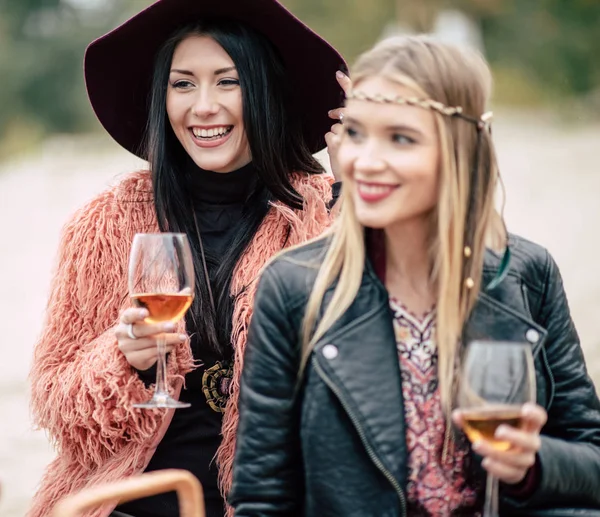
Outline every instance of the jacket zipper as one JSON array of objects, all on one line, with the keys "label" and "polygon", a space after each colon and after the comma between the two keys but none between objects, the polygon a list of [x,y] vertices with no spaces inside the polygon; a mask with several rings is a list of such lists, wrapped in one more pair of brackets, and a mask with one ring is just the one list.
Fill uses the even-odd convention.
[{"label": "jacket zipper", "polygon": [[406,517],[406,501],[404,491],[392,474],[388,471],[376,454],[366,439],[364,432],[360,423],[348,406],[344,400],[338,388],[328,377],[315,359],[312,363],[322,379],[337,397],[353,424],[358,433],[361,440],[370,458],[376,466],[390,482],[398,495],[401,505],[401,516]]}]

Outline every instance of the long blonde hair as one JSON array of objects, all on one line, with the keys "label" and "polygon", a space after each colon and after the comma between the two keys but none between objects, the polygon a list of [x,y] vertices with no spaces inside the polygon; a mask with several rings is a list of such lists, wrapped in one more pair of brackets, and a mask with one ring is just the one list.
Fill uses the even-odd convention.
[{"label": "long blonde hair", "polygon": [[[395,38],[384,41],[360,57],[352,71],[353,87],[357,87],[367,77],[381,76],[410,88],[421,98],[436,101],[446,106],[462,106],[462,113],[472,121],[446,115],[434,110],[441,151],[439,198],[432,219],[432,235],[429,253],[432,279],[437,291],[436,337],[438,350],[438,376],[443,409],[448,413],[451,409],[458,352],[462,330],[480,291],[485,247],[502,248],[506,243],[506,234],[502,220],[495,208],[494,195],[499,178],[493,145],[489,132],[476,123],[484,112],[491,91],[491,76],[485,60],[477,53],[445,44],[425,36]],[[302,371],[315,345],[350,306],[357,295],[365,266],[365,230],[356,218],[352,196],[345,188],[340,198],[341,208],[339,216],[331,231],[331,241],[308,302],[302,329]],[[337,278],[338,283],[321,319],[315,329],[324,294]]]}]

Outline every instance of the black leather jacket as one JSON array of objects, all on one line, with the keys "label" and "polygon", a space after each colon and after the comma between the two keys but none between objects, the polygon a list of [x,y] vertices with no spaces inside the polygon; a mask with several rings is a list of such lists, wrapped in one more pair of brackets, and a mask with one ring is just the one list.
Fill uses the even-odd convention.
[{"label": "black leather jacket", "polygon": [[[299,331],[308,297],[328,243],[323,239],[288,252],[270,264],[262,276],[256,298],[242,378],[239,425],[233,485],[229,500],[237,517],[280,516],[341,517],[393,517],[406,515],[407,448],[400,373],[387,292],[367,262],[358,296],[348,310],[317,344],[309,361],[301,390],[296,390],[299,359]],[[481,294],[465,330],[466,340],[477,338],[531,342],[535,359],[538,403],[549,412],[538,460],[542,467],[538,487],[528,500],[510,500],[504,496],[502,515],[545,515],[528,510],[537,507],[555,509],[547,515],[596,515],[592,508],[600,508],[600,403],[586,367],[557,266],[546,250],[521,238],[511,236],[512,257],[508,274],[495,289]],[[489,252],[484,266],[484,285],[495,276],[500,258]],[[326,293],[325,304],[330,300],[333,287]],[[580,513],[566,508],[590,508]]]}]

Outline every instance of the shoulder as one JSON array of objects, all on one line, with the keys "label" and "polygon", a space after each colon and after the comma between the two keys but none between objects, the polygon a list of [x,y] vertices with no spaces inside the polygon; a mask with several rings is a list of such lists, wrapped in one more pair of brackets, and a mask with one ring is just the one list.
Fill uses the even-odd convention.
[{"label": "shoulder", "polygon": [[151,175],[148,170],[140,170],[123,175],[112,185],[102,192],[91,201],[87,206],[108,206],[115,209],[128,203],[145,202],[152,202],[153,196]]},{"label": "shoulder", "polygon": [[[507,275],[497,287],[488,291],[491,296],[508,305],[519,305],[523,303],[526,314],[545,327],[548,325],[548,314],[558,310],[565,315],[569,314],[567,298],[564,289],[560,271],[550,252],[544,247],[517,235],[510,234],[509,239],[511,258]],[[501,256],[489,251],[486,257],[483,282],[485,286],[493,279],[499,268]]]},{"label": "shoulder", "polygon": [[155,231],[156,221],[152,200],[152,192],[150,175],[148,171],[137,171],[123,176],[114,184],[97,195],[76,211],[63,227],[59,255],[78,253],[85,249],[98,255],[108,248],[112,249],[123,240],[130,242],[136,232],[144,232]]},{"label": "shoulder", "polygon": [[308,299],[329,245],[330,240],[327,235],[306,243],[286,250],[273,258],[265,267],[262,274],[259,289],[263,295],[280,295],[289,303],[294,305]]},{"label": "shoulder", "polygon": [[[509,242],[511,257],[507,276],[515,278],[525,285],[530,289],[536,292],[541,293],[545,291],[551,275],[558,273],[558,269],[549,251],[544,247],[536,243],[515,234],[509,234]],[[499,268],[502,256],[496,253],[489,251],[486,256],[484,267],[484,276],[491,279],[497,272]]]},{"label": "shoulder", "polygon": [[151,180],[149,171],[142,170],[126,174],[118,179],[119,180],[101,192],[76,211],[67,225],[69,227],[79,227],[88,225],[95,226],[99,223],[99,218],[108,218],[116,220],[122,220],[127,217],[129,213],[141,204],[151,206],[153,197]]}]

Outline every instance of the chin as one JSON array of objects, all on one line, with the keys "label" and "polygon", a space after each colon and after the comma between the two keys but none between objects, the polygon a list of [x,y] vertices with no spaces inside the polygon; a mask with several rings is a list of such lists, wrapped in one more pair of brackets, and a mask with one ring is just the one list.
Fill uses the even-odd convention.
[{"label": "chin", "polygon": [[213,159],[194,157],[193,160],[196,165],[202,169],[205,170],[221,173],[228,172],[232,172],[231,165],[231,161],[223,159],[219,159],[213,158]]},{"label": "chin", "polygon": [[364,210],[357,207],[356,214],[357,219],[362,226],[375,229],[383,229],[391,224],[389,216],[382,211],[378,210]]}]

